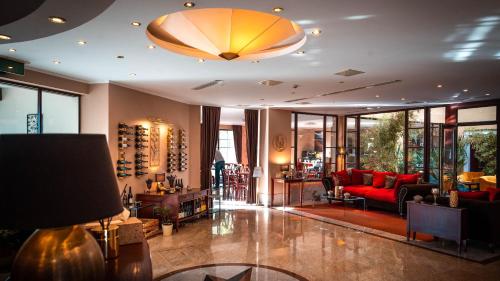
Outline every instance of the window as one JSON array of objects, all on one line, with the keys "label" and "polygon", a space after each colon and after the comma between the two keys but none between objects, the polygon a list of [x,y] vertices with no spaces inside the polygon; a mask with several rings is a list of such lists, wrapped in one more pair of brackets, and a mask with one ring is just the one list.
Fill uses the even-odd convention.
[{"label": "window", "polygon": [[425,147],[424,138],[424,109],[420,109],[418,110],[409,110],[408,113],[407,142],[407,173],[412,174],[417,173],[424,174],[424,151]]},{"label": "window", "polygon": [[28,133],[32,134],[49,133],[79,133],[79,97],[75,95],[43,90],[39,88],[35,87],[0,82],[0,134],[19,134]]},{"label": "window", "polygon": [[357,141],[358,127],[358,123],[359,117],[346,117],[346,137],[345,144],[346,156],[346,160],[345,164],[346,168],[357,168]]},{"label": "window", "polygon": [[218,149],[224,157],[225,163],[237,163],[235,149],[234,144],[234,140],[233,131],[231,130],[219,130],[219,134]]}]

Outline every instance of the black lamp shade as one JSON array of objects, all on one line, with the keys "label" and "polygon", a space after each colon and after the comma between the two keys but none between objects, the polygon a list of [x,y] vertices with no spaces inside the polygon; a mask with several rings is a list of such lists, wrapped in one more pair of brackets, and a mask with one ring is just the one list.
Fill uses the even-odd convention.
[{"label": "black lamp shade", "polygon": [[0,228],[28,229],[57,227],[73,225],[110,217],[123,211],[113,166],[105,136],[101,135],[70,134],[48,134],[44,135],[0,135]]}]

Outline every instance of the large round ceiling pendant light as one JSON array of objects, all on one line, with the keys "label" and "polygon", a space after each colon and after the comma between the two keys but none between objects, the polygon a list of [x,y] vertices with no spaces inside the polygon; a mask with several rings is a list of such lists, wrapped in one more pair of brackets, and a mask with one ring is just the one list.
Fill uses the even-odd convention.
[{"label": "large round ceiling pendant light", "polygon": [[200,58],[218,60],[254,60],[279,56],[295,51],[305,43],[306,39],[305,33],[299,25],[287,19],[271,14],[250,10],[223,8],[209,8],[205,9],[186,10],[162,16],[150,23],[147,28],[147,36],[157,45],[174,52],[185,55]]}]

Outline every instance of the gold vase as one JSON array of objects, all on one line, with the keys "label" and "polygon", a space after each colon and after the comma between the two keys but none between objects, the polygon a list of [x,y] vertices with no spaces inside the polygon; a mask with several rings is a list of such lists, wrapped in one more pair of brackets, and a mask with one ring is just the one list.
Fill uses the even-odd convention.
[{"label": "gold vase", "polygon": [[456,190],[451,190],[450,193],[450,197],[449,201],[450,207],[455,208],[457,208],[459,203],[458,191]]},{"label": "gold vase", "polygon": [[118,226],[114,225],[110,225],[108,229],[102,229],[102,227],[98,227],[91,230],[101,249],[105,260],[113,259],[118,257],[119,253],[119,245]]}]

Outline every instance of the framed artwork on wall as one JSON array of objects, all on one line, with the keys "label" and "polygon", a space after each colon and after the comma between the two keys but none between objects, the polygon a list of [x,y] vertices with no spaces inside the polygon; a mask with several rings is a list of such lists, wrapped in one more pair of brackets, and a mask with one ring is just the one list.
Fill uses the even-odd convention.
[{"label": "framed artwork on wall", "polygon": [[27,134],[36,134],[40,133],[40,124],[39,115],[37,114],[27,114]]},{"label": "framed artwork on wall", "polygon": [[151,127],[150,136],[150,166],[159,166],[160,164],[160,128],[158,127]]}]

